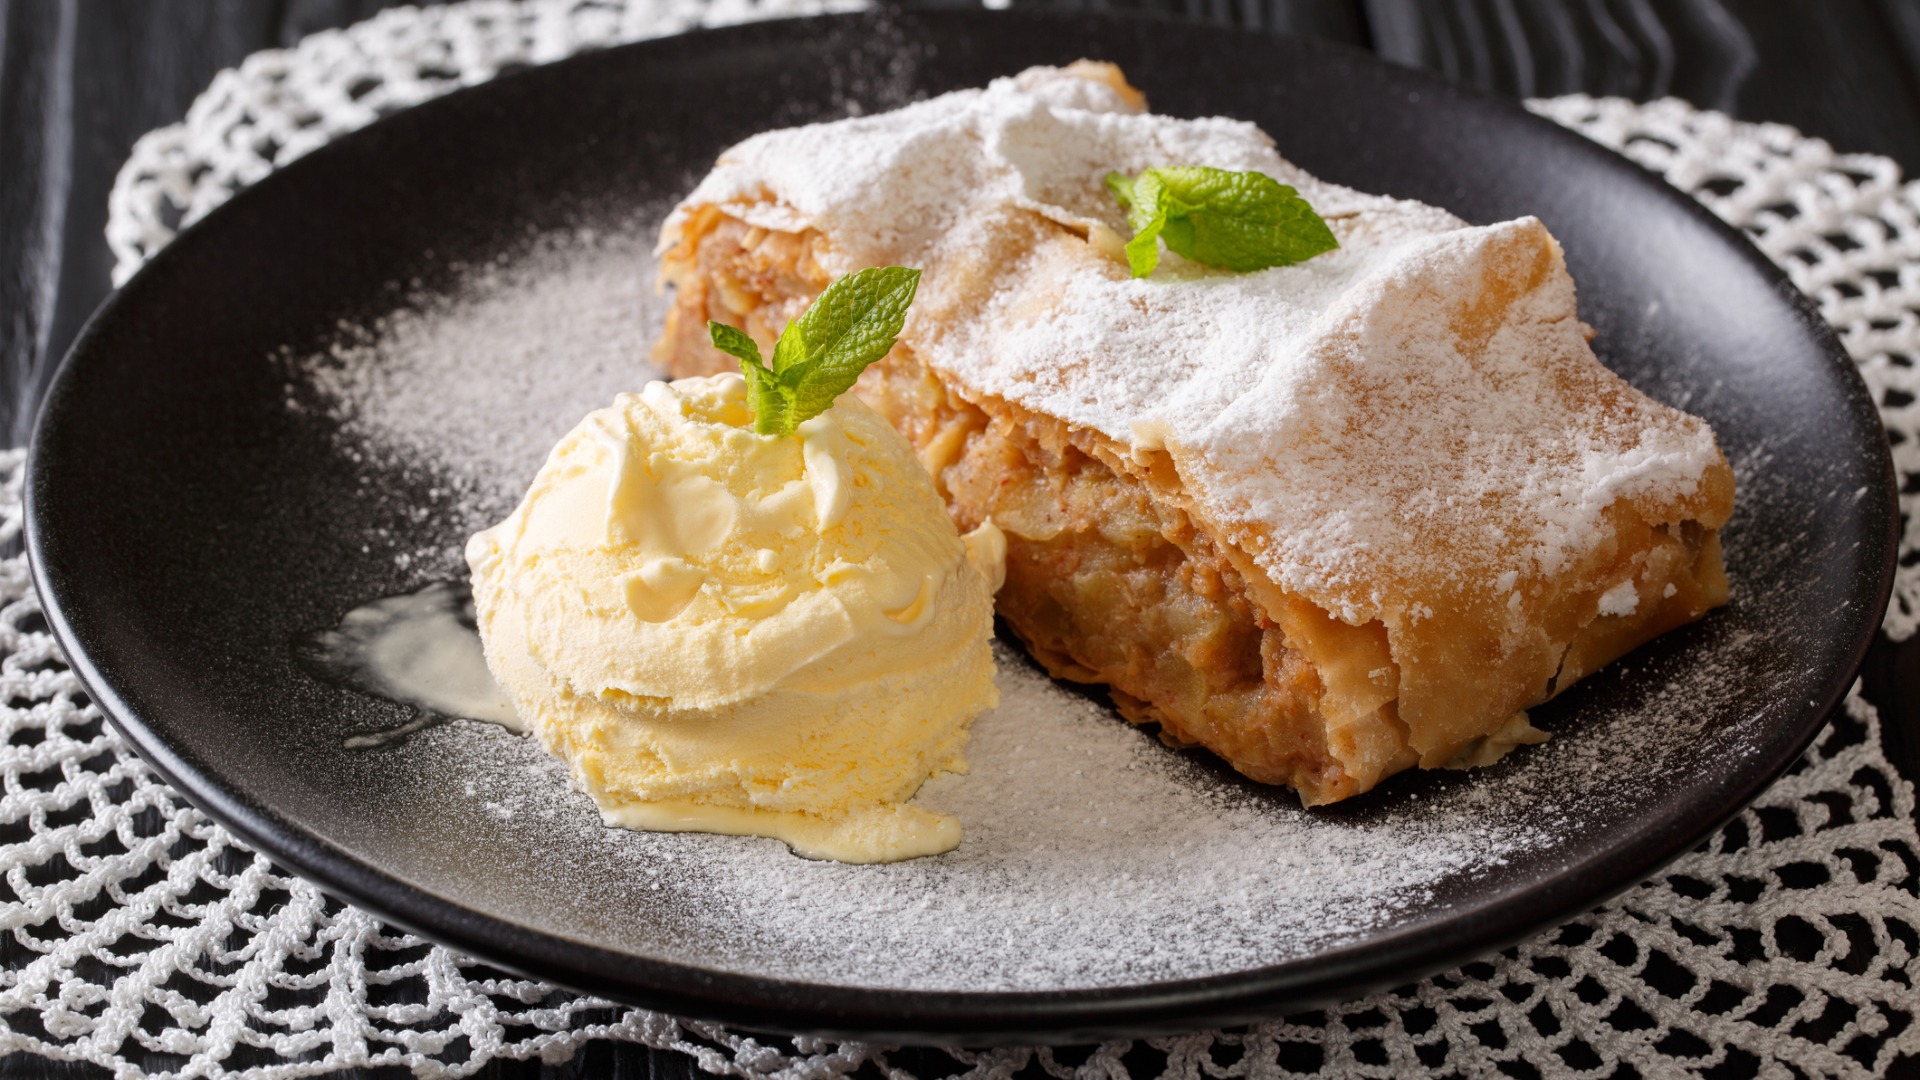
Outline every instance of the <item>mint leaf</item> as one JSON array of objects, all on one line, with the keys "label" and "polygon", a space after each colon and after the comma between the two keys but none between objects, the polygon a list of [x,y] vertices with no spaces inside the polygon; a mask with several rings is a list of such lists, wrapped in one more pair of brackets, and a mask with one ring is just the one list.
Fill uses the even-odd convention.
[{"label": "mint leaf", "polygon": [[1170,249],[1204,264],[1242,272],[1298,263],[1339,246],[1327,224],[1294,189],[1258,172],[1233,172],[1201,167],[1154,169],[1175,205],[1189,208],[1183,216],[1191,229],[1190,238],[1178,238],[1170,229],[1166,237]]},{"label": "mint leaf", "polygon": [[853,386],[863,369],[888,353],[903,326],[905,315],[916,293],[920,270],[900,267],[882,267],[861,271],[833,283],[796,321],[795,328],[804,335],[806,358],[792,369],[796,373],[795,425],[829,408],[835,398]]},{"label": "mint leaf", "polygon": [[758,434],[791,435],[798,425],[825,411],[839,395],[850,389],[867,366],[885,356],[897,339],[918,284],[920,270],[901,267],[882,267],[859,271],[832,283],[800,317],[784,328],[775,346],[771,368],[762,362],[757,347],[744,333],[710,322],[710,334],[717,348],[739,358],[748,386],[748,397]]},{"label": "mint leaf", "polygon": [[1144,226],[1137,226],[1135,236],[1124,246],[1132,277],[1139,278],[1149,276],[1156,267],[1159,257],[1159,243],[1161,235],[1168,222],[1167,215],[1163,212],[1153,216]]},{"label": "mint leaf", "polygon": [[794,394],[791,388],[781,383],[778,376],[756,360],[751,362],[743,360],[741,365],[747,384],[749,409],[755,419],[755,432],[765,435],[790,435],[795,424],[792,419]]},{"label": "mint leaf", "polygon": [[715,347],[739,359],[742,373],[747,383],[749,409],[755,418],[756,430],[763,434],[780,433],[786,417],[791,411],[792,394],[764,364],[756,342],[742,331],[729,325],[710,320],[708,324],[710,339]]},{"label": "mint leaf", "polygon": [[1242,272],[1295,264],[1339,246],[1327,224],[1294,189],[1260,173],[1228,171],[1204,167],[1148,168],[1129,184],[1121,174],[1110,174],[1106,184],[1126,211],[1136,235],[1126,248],[1133,277],[1147,277],[1158,263],[1158,241],[1164,241],[1169,250],[1206,265]]},{"label": "mint leaf", "polygon": [[1146,170],[1137,181],[1127,181],[1124,199],[1113,178],[1121,174],[1110,174],[1106,183],[1127,209],[1129,222],[1136,234],[1125,246],[1132,277],[1139,278],[1149,276],[1157,265],[1159,254],[1159,239],[1169,223],[1170,200],[1167,191],[1153,170]]},{"label": "mint leaf", "polygon": [[804,331],[794,323],[790,322],[781,332],[776,341],[771,367],[775,373],[784,372],[805,359],[807,347]]},{"label": "mint leaf", "polygon": [[745,364],[761,365],[762,361],[758,347],[752,338],[737,328],[715,321],[710,320],[708,324],[711,341],[715,347],[741,360]]}]

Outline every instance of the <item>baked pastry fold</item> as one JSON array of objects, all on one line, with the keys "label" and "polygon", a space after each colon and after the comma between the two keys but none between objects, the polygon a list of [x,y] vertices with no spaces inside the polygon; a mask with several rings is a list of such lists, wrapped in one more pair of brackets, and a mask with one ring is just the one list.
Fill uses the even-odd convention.
[{"label": "baked pastry fold", "polygon": [[[1727,600],[1717,531],[1732,513],[1734,478],[1706,423],[1638,393],[1594,358],[1558,244],[1535,218],[1474,227],[1439,209],[1323,183],[1286,162],[1252,124],[1154,117],[1111,65],[1085,63],[1024,74],[879,115],[762,134],[728,151],[662,228],[662,280],[677,290],[656,358],[676,376],[732,366],[706,339],[709,318],[742,327],[764,346],[832,279],[869,265],[916,265],[925,276],[899,345],[856,389],[911,440],[963,530],[991,517],[1009,537],[1000,613],[1055,676],[1108,684],[1126,717],[1158,723],[1169,742],[1204,745],[1256,780],[1292,785],[1309,806],[1349,798],[1403,768],[1488,763],[1516,744],[1542,740],[1523,712],[1623,653]],[[1333,228],[1341,248],[1299,265],[1240,275],[1167,256],[1151,279],[1132,279],[1119,253],[1126,221],[1102,183],[1105,174],[1182,163],[1262,172],[1297,188]]]}]

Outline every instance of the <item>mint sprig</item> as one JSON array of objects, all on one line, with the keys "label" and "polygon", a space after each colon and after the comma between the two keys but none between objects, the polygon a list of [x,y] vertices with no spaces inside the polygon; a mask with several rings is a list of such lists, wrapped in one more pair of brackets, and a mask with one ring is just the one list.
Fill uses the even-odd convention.
[{"label": "mint sprig", "polygon": [[1294,189],[1256,171],[1239,172],[1196,166],[1149,168],[1133,179],[1117,172],[1108,174],[1105,183],[1126,212],[1135,234],[1125,247],[1133,278],[1150,276],[1159,259],[1159,241],[1180,255],[1209,266],[1245,272],[1298,263],[1340,246],[1325,222]]},{"label": "mint sprig", "polygon": [[790,436],[800,424],[825,411],[839,395],[850,389],[866,366],[884,357],[898,338],[922,272],[917,269],[893,266],[863,270],[834,281],[797,319],[785,326],[775,344],[771,365],[763,361],[757,343],[739,329],[710,320],[709,335],[715,347],[739,359],[748,387],[748,402],[758,434]]}]

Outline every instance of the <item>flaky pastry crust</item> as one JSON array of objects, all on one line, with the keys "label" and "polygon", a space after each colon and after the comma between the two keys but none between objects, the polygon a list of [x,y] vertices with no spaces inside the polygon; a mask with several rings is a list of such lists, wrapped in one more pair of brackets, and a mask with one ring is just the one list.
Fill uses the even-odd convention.
[{"label": "flaky pastry crust", "polygon": [[[1045,310],[1048,280],[1108,272],[1110,237],[1029,211],[994,220],[977,250],[931,265],[914,321],[888,358],[867,371],[855,390],[912,442],[962,530],[990,518],[1008,534],[1007,576],[998,611],[1055,677],[1107,685],[1127,719],[1157,723],[1169,743],[1206,746],[1251,779],[1294,787],[1308,806],[1343,800],[1406,768],[1486,764],[1517,744],[1542,740],[1523,712],[1652,637],[1697,618],[1728,598],[1717,531],[1732,511],[1733,475],[1719,455],[1694,482],[1619,495],[1600,513],[1602,540],[1575,551],[1568,564],[1525,588],[1465,588],[1429,568],[1376,565],[1366,586],[1389,601],[1367,608],[1336,589],[1294,589],[1275,577],[1268,554],[1286,539],[1266,534],[1258,517],[1230,520],[1193,488],[1207,475],[1178,438],[1122,440],[995,393],[942,363],[944,329],[972,317],[1004,266],[1021,265],[1036,286],[1023,303]],[[663,247],[662,278],[676,293],[655,358],[674,376],[711,373],[734,363],[707,342],[709,319],[741,327],[765,346],[840,272],[845,244],[802,221],[787,229],[753,224],[733,205],[691,202],[678,211]],[[1524,221],[1477,239],[1479,278],[1456,286],[1442,327],[1466,351],[1482,347],[1563,290],[1573,319],[1560,248],[1537,222]],[[1600,366],[1578,334],[1561,336],[1554,374],[1605,430],[1684,417],[1652,402]],[[1111,87],[1121,110],[1145,105],[1110,65],[1080,65],[1059,74]],[[1331,220],[1344,245],[1364,245],[1375,220],[1362,213]]]}]

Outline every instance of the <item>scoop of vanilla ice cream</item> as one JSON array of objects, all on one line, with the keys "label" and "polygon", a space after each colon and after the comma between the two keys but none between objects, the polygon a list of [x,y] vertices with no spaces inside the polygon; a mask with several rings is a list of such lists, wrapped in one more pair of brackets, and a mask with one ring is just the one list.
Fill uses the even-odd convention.
[{"label": "scoop of vanilla ice cream", "polygon": [[478,622],[490,668],[548,749],[565,761],[611,825],[774,836],[806,855],[858,862],[888,861],[949,850],[960,841],[958,821],[905,803],[935,772],[965,770],[963,751],[971,718],[998,703],[990,645],[993,595],[1003,574],[1004,541],[991,525],[961,537],[911,448],[880,416],[848,395],[787,438],[755,434],[742,377],[727,374],[651,384],[588,416],[555,447],[517,510],[467,544]]}]

